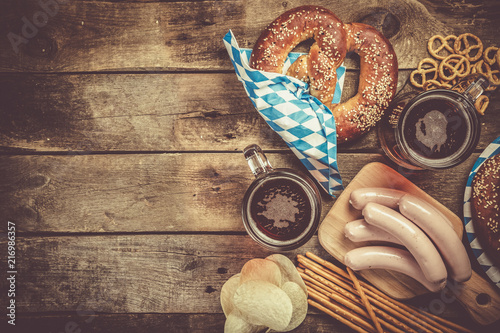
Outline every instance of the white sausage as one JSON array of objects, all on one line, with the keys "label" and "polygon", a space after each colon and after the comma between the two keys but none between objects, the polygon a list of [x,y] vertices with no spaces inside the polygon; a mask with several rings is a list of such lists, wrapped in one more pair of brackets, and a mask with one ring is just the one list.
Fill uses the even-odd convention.
[{"label": "white sausage", "polygon": [[346,223],[344,230],[345,236],[349,239],[354,242],[375,241],[379,241],[392,243],[397,244],[402,244],[399,240],[383,230],[369,224],[363,219],[359,219],[351,222]]},{"label": "white sausage", "polygon": [[424,231],[436,245],[440,252],[448,268],[449,272],[451,278],[458,282],[462,282],[466,281],[471,277],[472,271],[470,262],[465,248],[458,236],[451,226],[450,223],[438,210],[428,203],[412,195],[407,194],[400,199],[400,211],[404,216],[412,221]]},{"label": "white sausage", "polygon": [[350,202],[353,207],[358,210],[362,210],[368,202],[373,202],[384,205],[393,209],[397,209],[398,203],[400,198],[407,193],[399,190],[384,188],[361,188],[355,190],[351,192],[350,197]]},{"label": "white sausage", "polygon": [[366,269],[384,269],[396,271],[412,277],[419,282],[425,287],[432,292],[436,292],[442,289],[446,284],[446,280],[436,283],[432,283],[427,280],[418,264],[409,252],[403,249],[385,246],[367,246],[354,249],[346,253],[344,258],[344,262],[347,266],[356,271]]},{"label": "white sausage", "polygon": [[418,263],[427,279],[433,283],[439,283],[446,279],[447,273],[444,263],[438,251],[426,234],[413,223],[396,211],[385,206],[375,203],[368,203],[363,210],[363,214],[366,222],[380,228],[396,237],[410,252]]}]

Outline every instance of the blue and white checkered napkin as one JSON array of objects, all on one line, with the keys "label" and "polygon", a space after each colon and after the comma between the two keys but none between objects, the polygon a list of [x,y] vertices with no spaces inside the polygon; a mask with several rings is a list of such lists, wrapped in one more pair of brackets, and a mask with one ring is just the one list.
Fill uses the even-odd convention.
[{"label": "blue and white checkered napkin", "polygon": [[[239,80],[241,81],[249,97],[257,110],[271,128],[277,132],[323,188],[332,196],[343,189],[342,182],[337,165],[337,146],[335,120],[328,108],[317,99],[308,93],[308,84],[292,77],[283,74],[264,72],[250,68],[249,61],[251,50],[244,50],[240,49],[233,34],[230,30],[223,39]],[[338,67],[337,72],[338,80],[334,96],[333,102],[337,104],[340,100],[345,71],[345,67]],[[300,54],[292,52],[286,62],[284,72]]]}]

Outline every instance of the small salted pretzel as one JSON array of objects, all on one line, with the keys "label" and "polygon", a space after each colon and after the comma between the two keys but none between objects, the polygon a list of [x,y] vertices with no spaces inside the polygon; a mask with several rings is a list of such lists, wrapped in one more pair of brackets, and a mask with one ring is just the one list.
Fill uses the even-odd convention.
[{"label": "small salted pretzel", "polygon": [[[429,39],[428,44],[428,52],[435,58],[441,60],[445,59],[449,55],[455,53],[454,48],[454,42],[456,41],[457,37],[453,35],[449,35],[445,37],[438,35],[434,35]],[[438,45],[434,48],[435,43]],[[444,55],[442,54],[445,49]],[[434,42],[438,40],[438,43]]]},{"label": "small salted pretzel", "polygon": [[[448,59],[447,63],[452,66],[456,66],[456,70],[461,73],[465,72],[467,71],[466,66],[466,62],[464,61],[460,61],[463,59],[459,57],[450,57],[450,59]],[[441,80],[443,80],[442,77]],[[453,79],[456,80],[456,79],[457,78]]]},{"label": "small salted pretzel", "polygon": [[500,49],[498,50],[497,51],[497,52],[495,56],[496,61],[499,66],[500,66]]},{"label": "small salted pretzel", "polygon": [[[454,43],[454,49],[457,54],[464,55],[468,61],[472,62],[476,61],[482,57],[483,49],[483,45],[480,39],[476,36],[470,33],[466,33],[459,35],[456,39]],[[472,44],[468,43],[470,38],[474,43]]]},{"label": "small salted pretzel", "polygon": [[485,61],[481,60],[480,61],[476,63],[474,67],[475,67],[476,72],[482,74],[487,77],[491,84],[496,85],[500,85],[500,78],[499,73],[500,75],[500,70],[492,70],[490,65],[488,65]]},{"label": "small salted pretzel", "polygon": [[464,77],[470,73],[471,68],[469,60],[465,56],[456,54],[452,54],[445,58],[439,65],[439,75],[441,79],[449,81],[454,79],[458,77],[459,78]]},{"label": "small salted pretzel", "polygon": [[[481,72],[483,71],[482,69],[478,70],[478,67],[484,66],[488,66],[487,64],[480,61],[473,65],[471,69],[471,74],[481,73],[482,74],[489,80],[489,79],[486,75]],[[493,91],[497,89],[497,86],[492,84],[491,84],[484,90],[487,91]]]},{"label": "small salted pretzel", "polygon": [[491,66],[496,62],[497,62],[496,57],[497,52],[499,48],[495,46],[491,46],[487,48],[486,48],[483,55],[483,58],[486,63]]},{"label": "small salted pretzel", "polygon": [[489,104],[489,100],[488,96],[484,95],[481,95],[475,102],[475,107],[479,114],[484,115],[484,113]]},{"label": "small salted pretzel", "polygon": [[427,80],[423,85],[423,90],[426,91],[434,89],[451,89],[452,87],[452,85],[450,83],[446,82],[441,82],[437,80]]},{"label": "small salted pretzel", "polygon": [[436,80],[438,77],[438,63],[434,59],[430,58],[423,58],[419,63],[417,69],[411,72],[410,76],[410,80],[413,85],[419,88],[422,88],[426,81],[431,80]]}]

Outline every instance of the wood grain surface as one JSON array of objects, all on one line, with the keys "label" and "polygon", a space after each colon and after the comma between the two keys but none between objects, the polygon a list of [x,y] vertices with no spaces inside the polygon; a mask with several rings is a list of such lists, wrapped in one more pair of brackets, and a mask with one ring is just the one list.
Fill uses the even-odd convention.
[{"label": "wood grain surface", "polygon": [[[425,45],[428,38],[435,34],[461,33],[473,30],[487,44],[500,43],[489,23],[499,14],[497,3],[493,0],[478,3],[439,1],[394,0],[350,1],[268,1],[262,0],[249,2],[241,0],[231,1],[89,1],[74,0],[59,4],[57,11],[53,7],[48,15],[36,0],[7,0],[0,15],[0,36],[7,36],[10,32],[29,41],[12,43],[8,38],[0,38],[0,71],[52,72],[111,71],[190,70],[231,70],[221,39],[229,29],[233,30],[241,47],[252,47],[263,28],[284,11],[300,5],[313,4],[331,8],[343,22],[360,22],[372,24],[388,36],[396,51],[401,69],[416,67],[419,60],[426,56]],[[33,29],[24,28],[23,16],[33,25]],[[349,69],[356,66],[353,62],[348,64]],[[41,28],[34,26],[38,22]]]},{"label": "wood grain surface", "polygon": [[[23,237],[18,238],[18,280],[19,290],[16,300],[20,314],[20,327],[35,327],[35,323],[43,324],[38,329],[47,332],[63,330],[67,322],[76,322],[84,331],[115,330],[119,328],[125,332],[143,331],[135,324],[142,323],[156,332],[160,330],[159,323],[164,327],[177,328],[189,332],[204,329],[220,332],[224,321],[219,299],[220,289],[227,279],[240,271],[245,262],[253,258],[263,258],[272,253],[259,246],[246,235],[208,235],[204,234],[164,235],[157,234],[111,235],[96,234],[92,235],[67,236]],[[408,303],[427,309],[437,307],[434,312],[465,325],[470,325],[467,318],[455,316],[457,312],[463,311],[457,299],[452,296],[424,295]],[[351,332],[337,322],[321,315],[314,309],[310,309],[308,317],[321,319],[309,319],[294,332],[333,332]],[[311,251],[328,260],[335,261],[319,244],[317,237],[313,238],[300,249],[285,254],[293,260],[296,254]],[[482,332],[495,332],[488,325]],[[0,265],[2,271],[6,264],[3,260]],[[6,243],[3,239],[0,244],[4,248]],[[1,281],[0,286],[4,287],[5,282]]]},{"label": "wood grain surface", "polygon": [[[74,311],[70,314],[48,315],[38,315],[19,318],[22,322],[20,329],[50,332],[64,332],[64,330],[80,330],[84,332],[113,332],[117,331],[125,333],[138,332],[164,332],[187,333],[221,333],[224,326],[225,318],[223,313],[217,314],[99,314],[87,309],[83,309],[79,312]],[[330,319],[313,311],[306,318],[303,325],[292,331],[296,333],[325,332],[347,332],[342,323]]]},{"label": "wood grain surface", "polygon": [[[177,153],[173,154],[80,155],[64,156],[16,156],[0,158],[0,172],[10,176],[0,179],[0,209],[3,217],[18,223],[20,231],[39,232],[133,232],[150,231],[181,232],[204,231],[244,231],[241,219],[241,203],[245,192],[252,182],[253,177],[241,153]],[[427,171],[408,175],[416,184],[454,212],[460,216],[462,209],[461,199],[469,172],[478,155],[476,154],[455,169],[451,175],[448,171],[434,172]],[[339,155],[339,167],[346,185],[366,163],[376,161],[389,163],[381,154],[351,154]],[[267,155],[274,167],[294,168],[307,172],[298,159],[292,153],[272,153]],[[335,200],[323,192],[323,218],[327,214]],[[450,197],[449,188],[456,189],[456,194]],[[0,230],[6,230],[6,225],[2,225]]]},{"label": "wood grain surface", "polygon": [[[278,135],[259,117],[237,79],[221,39],[232,29],[241,47],[251,48],[265,26],[285,10],[304,4],[317,4],[333,10],[344,22],[361,22],[373,25],[390,39],[399,58],[399,90],[413,91],[406,79],[422,58],[427,57],[426,43],[431,35],[470,32],[480,37],[485,46],[500,45],[496,27],[500,6],[497,0],[318,0],[314,1],[178,0],[3,0],[0,7],[0,238],[0,248],[6,249],[7,220],[16,222],[17,296],[17,320],[19,331],[60,332],[223,332],[224,320],[218,297],[222,284],[249,259],[269,255],[245,234],[240,215],[241,200],[253,177],[240,151],[249,144],[259,143],[274,166],[306,170]],[[440,172],[405,173],[383,157],[375,129],[356,142],[339,147],[338,164],[346,186],[365,164],[376,161],[391,165],[460,217],[466,178],[479,153],[500,134],[498,92],[491,92],[487,114],[481,118],[482,130],[480,142],[472,157],[458,167]],[[421,295],[407,302],[482,332],[496,332],[498,323],[483,327],[474,322],[456,299],[438,295]],[[353,332],[348,327],[311,308],[305,322],[292,332]],[[347,69],[343,101],[356,94],[360,61],[351,55],[345,62]],[[301,249],[286,254],[291,258],[310,250],[333,261],[315,237]],[[0,261],[0,293],[8,291],[5,260]],[[323,193],[323,218],[336,200]],[[0,296],[0,307],[5,310],[7,298]],[[480,275],[482,270],[474,259],[473,266]],[[307,42],[296,49],[307,51]]]},{"label": "wood grain surface", "polygon": [[[28,152],[69,151],[82,153],[96,151],[240,151],[249,143],[259,144],[264,149],[287,149],[286,143],[258,115],[234,73],[220,73],[200,74],[191,73],[187,74],[82,74],[75,75],[17,74],[0,75],[0,152]],[[481,118],[482,133],[478,149],[483,149],[500,134],[500,123],[495,120],[500,109],[500,99],[494,93],[485,116]],[[340,146],[340,152],[380,149],[376,131],[372,131],[355,142]],[[346,76],[343,94],[344,100],[357,94],[358,71],[349,71]],[[398,88],[408,90],[407,79],[411,71],[400,71]]]}]

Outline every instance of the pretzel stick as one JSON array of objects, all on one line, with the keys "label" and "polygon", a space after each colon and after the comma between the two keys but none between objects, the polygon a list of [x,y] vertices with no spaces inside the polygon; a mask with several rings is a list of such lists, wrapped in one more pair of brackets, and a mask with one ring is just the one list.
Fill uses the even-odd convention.
[{"label": "pretzel stick", "polygon": [[354,330],[360,333],[371,333],[356,325],[350,321],[332,311],[316,302],[310,299],[308,299],[308,304],[326,313],[332,317],[348,326]]},{"label": "pretzel stick", "polygon": [[333,282],[326,279],[323,276],[319,275],[312,271],[308,269],[306,269],[305,273],[315,279],[319,281],[341,295],[350,300],[355,301],[357,300],[357,297],[352,293],[340,287]]},{"label": "pretzel stick", "polygon": [[329,269],[346,278],[349,279],[349,275],[343,270],[330,262],[321,258],[314,254],[310,252],[306,252],[306,257],[307,257],[315,261]]},{"label": "pretzel stick", "polygon": [[421,323],[430,329],[435,332],[439,332],[454,333],[455,331],[429,319],[428,317],[426,320],[420,316],[416,316],[417,312],[413,309],[409,308],[411,311],[406,310],[402,307],[399,307],[394,300],[382,296],[370,290],[366,292],[368,292],[372,297],[385,306],[400,314],[405,318],[410,318],[417,322]]},{"label": "pretzel stick", "polygon": [[377,333],[383,333],[383,331],[380,325],[379,321],[374,312],[372,306],[360,285],[359,282],[354,273],[348,266],[347,270],[360,297],[377,331]]},{"label": "pretzel stick", "polygon": [[331,293],[326,290],[322,288],[316,284],[309,282],[308,281],[305,285],[321,293],[347,308],[367,318],[369,318],[369,316],[367,312],[362,308],[354,303],[335,293]]},{"label": "pretzel stick", "polygon": [[[355,290],[349,287],[350,291],[346,290],[338,286],[333,282],[315,273],[308,269],[306,269],[306,274],[326,285],[336,292],[340,294],[347,299],[355,302],[362,305],[364,304],[359,300],[355,294],[354,295]],[[384,312],[383,316],[394,324],[403,329],[409,333],[418,333],[412,329],[407,325],[393,317],[385,313]],[[385,307],[387,312],[393,312],[392,314],[400,318],[401,320],[409,322],[411,325],[419,327],[423,331],[427,331],[422,326],[415,323],[410,320],[387,307]],[[376,302],[381,307],[385,306],[376,300],[371,299],[372,302]]]},{"label": "pretzel stick", "polygon": [[[388,311],[394,316],[407,323],[418,328],[422,331],[428,333],[432,333],[433,330],[436,333],[443,333],[443,331],[433,326],[429,323],[413,315],[407,311],[404,311],[390,303],[390,301],[386,295],[382,293],[385,297],[380,296],[368,289],[364,290],[369,294],[369,298],[372,302],[376,302],[380,306],[384,306],[384,310]],[[351,293],[356,293],[356,290],[350,285],[340,279],[339,276],[335,276],[322,267],[306,258],[298,258],[302,263],[323,277],[340,286]],[[446,333],[453,333],[449,329],[445,328]],[[363,283],[364,285],[368,284]]]},{"label": "pretzel stick", "polygon": [[343,273],[347,275],[347,280],[337,274],[333,274],[320,265],[303,256],[299,255],[298,254],[297,258],[299,262],[307,268],[331,280],[331,281],[345,289],[350,289],[354,290],[350,284],[353,284],[346,272]]},{"label": "pretzel stick", "polygon": [[[362,303],[360,301],[355,303],[334,292],[330,292],[326,289],[330,289],[326,286],[322,287],[320,282],[313,279],[306,275],[304,275],[308,278],[305,282],[308,289],[311,288],[326,296],[327,296],[336,302],[368,319],[369,319],[369,314],[361,307],[357,305]],[[379,320],[382,326],[386,327],[390,331],[396,333],[401,333],[416,332],[410,328],[402,323],[397,321],[395,318],[389,315],[378,308],[374,308],[374,311],[381,317]],[[399,326],[403,329],[400,329],[393,325]],[[310,279],[316,282],[310,282],[309,279]]]},{"label": "pretzel stick", "polygon": [[[354,315],[353,315],[340,306],[335,305],[335,304],[330,302],[328,296],[322,292],[328,292],[325,290],[319,292],[315,290],[311,288],[312,284],[311,282],[306,282],[309,285],[308,290],[309,296],[310,296],[323,305],[339,314],[344,318],[345,318],[351,322],[353,322],[357,325],[362,326],[370,331],[374,330],[373,326],[369,323]],[[320,287],[315,287],[320,290]]]},{"label": "pretzel stick", "polygon": [[[429,316],[431,321],[433,319],[440,322],[445,325],[447,325],[462,332],[471,333],[477,333],[457,324],[435,315],[424,311],[414,307],[409,308],[423,316]],[[434,324],[438,325],[438,322]],[[404,304],[403,304],[401,305],[408,306]]]},{"label": "pretzel stick", "polygon": [[362,286],[367,289],[366,291],[369,295],[385,305],[386,306],[393,309],[401,314],[405,318],[410,318],[421,323],[435,332],[443,332],[452,333],[456,331],[444,326],[439,323],[432,320],[431,315],[437,321],[438,319],[449,326],[468,333],[475,333],[454,323],[452,323],[442,318],[430,314],[390,298],[382,292],[374,287],[361,281]]},{"label": "pretzel stick", "polygon": [[330,292],[329,292],[325,289],[312,282],[306,281],[305,282],[306,286],[309,292],[309,289],[313,289],[322,294],[328,297],[330,296]]},{"label": "pretzel stick", "polygon": [[[421,331],[429,333],[423,326],[413,321],[390,308],[386,306],[380,302],[370,297],[370,300],[375,303],[376,302],[377,306],[389,313],[392,315],[386,314],[385,312],[383,316],[406,332],[411,333],[418,333],[403,322],[409,323],[410,325],[418,327]],[[307,269],[306,272],[307,274],[324,283],[331,287],[334,291],[339,293],[343,296],[358,303],[359,304],[363,305],[360,299],[357,298],[355,294],[356,291],[351,287],[347,286],[347,290],[339,287],[333,282]],[[399,318],[400,322],[395,317]]]},{"label": "pretzel stick", "polygon": [[[369,291],[364,290],[371,296],[375,298],[390,308],[392,308],[403,315],[405,319],[410,318],[420,322],[434,331],[439,332],[440,329],[445,332],[454,332],[450,327],[459,331],[470,333],[474,333],[474,332],[466,328],[440,317],[426,312],[400,302],[389,297],[373,286],[362,281],[359,281],[361,286]],[[336,266],[332,263],[321,258],[310,252],[306,252],[306,256],[312,259],[321,265],[332,271],[328,273],[336,273],[337,280],[340,278],[344,283],[351,282],[347,279],[348,274],[340,268]],[[321,268],[317,264],[313,262],[317,268]],[[447,327],[442,325],[447,325]]]},{"label": "pretzel stick", "polygon": [[[362,281],[360,281],[361,286],[370,290],[369,294],[389,306],[400,312],[405,316],[416,317],[415,319],[437,332],[440,332],[431,326],[433,325],[443,331],[450,333],[454,331],[438,323],[432,321],[428,316],[447,325],[464,332],[471,333],[475,333],[467,329],[440,317],[432,315],[414,308],[390,298],[378,289]],[[306,256],[316,261],[336,273],[345,277],[347,274],[342,269],[310,252],[306,252]]]},{"label": "pretzel stick", "polygon": [[[340,279],[339,276],[335,276],[316,263],[302,256],[298,255],[297,257],[300,262],[307,267],[306,272],[308,275],[310,271],[313,271],[319,275],[324,279],[329,281],[334,285],[332,286],[328,284],[334,290],[342,293],[343,292],[338,290],[339,286],[349,292],[355,294],[356,290],[345,282]],[[395,308],[390,306],[391,303],[388,300],[384,299],[389,306],[385,306],[386,311],[389,311],[393,315],[408,323],[413,326],[418,327],[422,332],[431,333],[431,331],[420,324],[423,323],[433,331],[437,333],[441,333],[444,332],[434,327],[428,323],[407,312],[403,314]],[[368,298],[372,301],[376,302],[380,306],[384,306],[380,301],[375,300],[373,292],[368,292],[372,295]],[[452,333],[453,331],[446,329],[447,333]]]},{"label": "pretzel stick", "polygon": [[374,332],[374,328],[370,323],[359,316],[349,311],[342,306],[329,301],[328,297],[323,296],[317,292],[311,289],[310,295],[314,300],[345,318],[349,320],[355,324],[370,332]]}]

